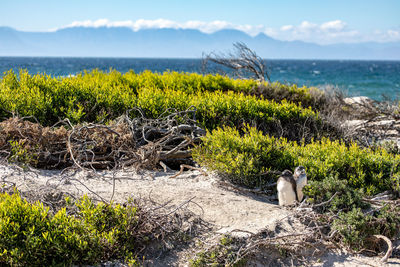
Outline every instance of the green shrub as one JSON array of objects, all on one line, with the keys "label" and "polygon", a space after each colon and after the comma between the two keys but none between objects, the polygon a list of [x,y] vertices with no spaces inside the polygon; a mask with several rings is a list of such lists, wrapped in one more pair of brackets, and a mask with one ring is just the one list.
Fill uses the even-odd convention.
[{"label": "green shrub", "polygon": [[74,203],[68,209],[76,209],[75,216],[69,215],[65,207],[53,215],[39,202],[31,204],[21,198],[18,193],[12,195],[0,194],[0,263],[15,266],[40,266],[60,264],[64,265],[79,264],[91,264],[110,259],[130,259],[134,263],[132,259],[135,248],[135,238],[134,231],[137,224],[136,213],[136,207],[129,205],[125,207],[118,205],[109,205],[102,203],[95,205],[86,196]]},{"label": "green shrub", "polygon": [[349,186],[347,180],[341,180],[336,177],[332,176],[327,176],[324,180],[320,181],[309,181],[307,185],[303,189],[305,196],[308,196],[308,202],[315,203],[329,202],[325,205],[321,206],[322,211],[330,211],[334,212],[343,211],[348,211],[358,207],[363,208],[370,207],[366,203],[362,201],[365,194],[362,189],[356,189]]},{"label": "green shrub", "polygon": [[[246,123],[251,123],[256,125],[265,132],[278,135],[282,129],[286,129],[285,134],[292,139],[298,139],[301,131],[299,124],[310,127],[318,125],[319,121],[318,115],[310,109],[305,109],[300,107],[295,104],[286,102],[278,103],[257,98],[239,93],[230,92],[224,93],[220,91],[189,94],[182,91],[154,89],[140,89],[138,93],[136,105],[144,110],[147,116],[155,118],[159,116],[169,108],[180,110],[185,110],[192,106],[197,109],[196,118],[200,125],[207,129],[214,129],[225,125],[234,127],[238,127]],[[277,128],[278,123],[281,127]]]},{"label": "green shrub", "polygon": [[[218,91],[225,92],[230,91],[253,95],[278,102],[287,101],[299,104],[300,102],[303,107],[308,107],[319,108],[323,103],[323,91],[316,88],[300,87],[296,85],[287,85],[276,82],[270,83],[266,82],[262,83],[252,79],[233,79],[226,76],[222,76],[218,74],[213,75],[209,74],[204,76],[199,74],[191,73],[165,72],[162,74],[146,71],[140,74],[136,74],[132,71],[123,75],[130,83],[136,85],[132,87],[137,89],[142,88],[170,89],[184,92],[190,94],[207,91],[212,92]],[[91,72],[99,75],[99,73]],[[101,73],[100,75],[105,75]]]},{"label": "green shrub", "polygon": [[334,230],[337,230],[340,235],[342,240],[345,244],[354,248],[359,249],[366,246],[364,243],[368,237],[369,237],[378,232],[370,226],[372,226],[373,217],[370,215],[365,215],[360,208],[354,208],[354,209],[346,213],[339,214],[339,218],[334,221],[332,226]]},{"label": "green shrub", "polygon": [[24,146],[24,142],[23,140],[19,141],[16,141],[10,140],[9,143],[11,147],[11,153],[9,158],[9,162],[19,162],[25,164],[34,164],[37,162],[37,158],[38,158],[37,154],[31,152]]},{"label": "green shrub", "polygon": [[322,140],[300,145],[294,144],[288,147],[295,159],[295,164],[304,166],[307,170],[308,175],[312,179],[320,181],[331,175],[338,176],[339,179],[344,179],[348,181],[348,185],[354,188],[363,188],[367,194],[372,194],[386,190],[395,189],[393,178],[400,173],[400,155],[396,154],[392,154],[381,148],[372,149],[359,147],[355,142],[348,145],[338,140],[334,141],[324,138]]},{"label": "green shrub", "polygon": [[[136,89],[143,88],[171,89],[173,90],[182,91],[190,94],[198,92],[209,91],[209,92],[222,91],[248,92],[253,88],[257,86],[258,82],[254,80],[233,79],[226,76],[222,76],[218,74],[212,75],[210,74],[204,75],[193,73],[163,72],[165,73],[154,73],[150,71],[145,71],[139,74],[130,71],[123,75],[126,80]],[[108,75],[97,71],[91,72],[97,75]]]},{"label": "green shrub", "polygon": [[338,218],[333,221],[332,228],[334,230],[339,234],[340,241],[355,250],[359,250],[369,246],[367,242],[371,242],[372,235],[378,234],[383,235],[391,239],[398,238],[399,232],[400,216],[399,218],[400,210],[398,207],[393,208],[389,207],[385,207],[371,214],[367,214],[359,208],[355,208],[348,212],[343,212],[339,214]]},{"label": "green shrub", "polygon": [[400,212],[400,208],[393,205],[385,205],[379,208],[372,208],[370,204],[364,200],[365,194],[362,189],[356,189],[348,185],[347,180],[340,180],[336,177],[331,176],[321,181],[312,181],[307,184],[303,190],[309,202],[321,205],[314,205],[314,210],[323,214],[318,218],[322,224],[328,224],[325,228],[330,229],[331,233],[335,233],[334,238],[338,242],[355,250],[368,248],[372,250],[376,248],[374,241],[373,235],[378,234],[383,235],[391,239],[395,239],[399,235]]},{"label": "green shrub", "polygon": [[277,175],[272,171],[281,170],[294,165],[294,158],[284,149],[287,145],[286,140],[263,135],[263,133],[252,127],[245,127],[243,134],[240,134],[236,128],[226,127],[223,129],[219,128],[206,135],[202,140],[202,145],[197,147],[193,151],[193,158],[202,165],[226,175],[233,182],[252,187],[257,186],[261,186]]},{"label": "green shrub", "polygon": [[[317,114],[309,108],[305,109],[298,105],[283,100],[279,103],[254,96],[248,95],[249,90],[258,83],[251,80],[236,80],[221,76],[175,73],[156,74],[147,71],[141,74],[130,72],[124,74],[114,71],[107,74],[97,71],[80,74],[75,77],[55,78],[45,75],[30,75],[25,71],[21,71],[18,78],[11,70],[2,79],[0,85],[0,102],[4,111],[9,111],[22,116],[34,116],[42,125],[47,126],[53,125],[61,119],[67,118],[74,124],[84,122],[97,122],[101,120],[112,120],[123,114],[128,110],[137,107],[142,108],[148,117],[156,118],[169,109],[173,108],[181,111],[193,106],[197,109],[197,118],[201,126],[210,129],[225,125],[237,127],[245,123],[251,123],[268,133],[278,135],[282,133],[289,138],[296,140],[301,136],[302,126],[313,130],[318,128],[320,121]],[[5,112],[3,117],[12,115]],[[317,136],[317,132],[313,132],[311,136]]]},{"label": "green shrub", "polygon": [[203,138],[203,143],[194,149],[193,156],[196,161],[210,169],[228,175],[233,182],[237,182],[249,186],[263,185],[270,177],[264,173],[280,172],[287,168],[293,170],[296,166],[301,165],[305,166],[309,180],[321,181],[330,176],[334,176],[346,181],[351,188],[363,188],[367,194],[371,194],[390,189],[396,190],[396,178],[400,173],[400,155],[389,154],[385,149],[375,149],[361,148],[354,143],[347,146],[343,142],[330,140],[325,138],[319,141],[313,141],[309,144],[301,144],[281,138],[277,139],[265,135],[253,128],[248,128],[241,134],[238,130],[228,127],[217,129],[210,132]]},{"label": "green shrub", "polygon": [[283,101],[283,100],[291,102],[300,104],[304,107],[311,107],[315,110],[319,110],[324,107],[327,103],[326,96],[324,92],[314,87],[309,87],[311,88],[305,86],[299,87],[295,84],[291,85],[288,85],[277,82],[271,83],[263,83],[256,86],[250,91],[250,94],[254,95],[279,102]]}]

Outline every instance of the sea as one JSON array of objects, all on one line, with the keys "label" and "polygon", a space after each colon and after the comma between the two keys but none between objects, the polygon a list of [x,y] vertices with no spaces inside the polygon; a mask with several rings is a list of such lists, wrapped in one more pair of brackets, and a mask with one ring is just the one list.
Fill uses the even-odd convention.
[{"label": "sea", "polygon": [[[271,80],[287,84],[293,84],[317,87],[323,89],[332,89],[341,91],[347,96],[366,96],[376,100],[400,100],[400,61],[369,61],[347,60],[286,60],[272,59],[265,61]],[[161,73],[167,71],[207,73],[220,73],[231,76],[235,75],[227,69],[209,65],[205,69],[202,59],[142,58],[80,58],[58,57],[0,57],[0,79],[6,71],[12,69],[15,73],[22,69],[26,70],[31,74],[45,73],[55,77],[64,77],[78,74],[86,70],[98,69],[104,71],[116,70],[124,73],[130,70],[139,73],[148,70]]]}]

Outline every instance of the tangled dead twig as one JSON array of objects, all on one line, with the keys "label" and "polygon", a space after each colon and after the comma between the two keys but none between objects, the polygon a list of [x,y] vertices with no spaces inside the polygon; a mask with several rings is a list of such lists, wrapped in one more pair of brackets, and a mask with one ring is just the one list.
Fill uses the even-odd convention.
[{"label": "tangled dead twig", "polygon": [[250,75],[253,75],[255,79],[259,80],[264,82],[266,77],[268,81],[271,81],[270,77],[264,60],[242,42],[233,43],[234,51],[233,53],[224,54],[222,53],[218,54],[214,52],[207,55],[203,56],[203,69],[207,69],[207,62],[210,61],[217,64],[225,67],[235,71],[235,75],[240,78],[244,78]]},{"label": "tangled dead twig", "polygon": [[[164,203],[158,203],[152,200],[139,198],[132,201],[134,202],[127,202],[126,205],[134,205],[138,207],[136,213],[136,219],[138,223],[133,231],[137,237],[137,247],[140,255],[148,259],[160,258],[161,256],[177,246],[183,244],[185,240],[196,236],[205,231],[210,230],[210,225],[204,221],[197,215],[192,212],[189,208],[190,204],[198,205],[193,201],[193,197],[177,205],[173,205],[168,201]],[[153,240],[150,244],[147,240]]]},{"label": "tangled dead twig", "polygon": [[[129,111],[116,122],[109,125],[96,124],[72,125],[67,118],[52,127],[44,127],[39,124],[18,118],[12,118],[0,123],[0,156],[9,160],[31,164],[37,167],[46,168],[61,168],[73,166],[83,169],[108,169],[118,167],[132,166],[150,169],[156,168],[160,164],[175,166],[190,163],[191,151],[191,146],[199,142],[201,136],[205,134],[204,130],[197,126],[195,117],[196,109],[192,107],[185,111],[167,110],[161,117],[154,119],[146,118],[143,112],[139,109]],[[140,115],[132,118],[128,115],[133,112]]]},{"label": "tangled dead twig", "polygon": [[157,166],[162,161],[164,165],[175,165],[186,162],[191,156],[190,146],[200,142],[200,137],[204,135],[205,131],[196,125],[196,108],[192,106],[185,111],[178,111],[167,109],[158,119],[148,119],[140,109],[133,109],[141,115],[132,119],[128,116],[131,111],[128,111],[124,118],[127,125],[128,125],[137,148],[137,156],[139,156],[140,162],[137,167],[146,167],[145,165]]},{"label": "tangled dead twig", "polygon": [[[344,250],[350,250],[350,252],[354,252],[349,247],[342,243],[341,236],[338,231],[332,228],[332,222],[337,216],[337,214],[327,213],[320,213],[316,212],[317,208],[328,205],[338,193],[336,192],[329,200],[316,204],[307,204],[307,208],[299,207],[295,209],[295,215],[303,224],[307,225],[307,228],[312,227],[315,229],[314,238],[322,240],[332,244],[338,248]],[[372,242],[373,246],[375,246],[375,250],[383,250],[377,244],[377,240],[381,239],[387,243],[387,250],[381,261],[385,263],[392,254],[393,248],[391,240],[386,236],[382,234],[375,234],[365,240],[366,241],[365,245],[369,246],[367,242]],[[366,202],[373,203],[377,208],[364,212],[365,215],[374,213],[388,206],[394,208],[399,205],[394,201],[390,201],[385,199],[381,200],[376,200],[362,199]],[[380,224],[388,223],[383,220],[378,218],[374,223],[370,222],[371,226],[370,227],[378,228]],[[373,252],[366,247],[360,251],[367,250]],[[398,216],[399,214],[395,215],[393,216]]]},{"label": "tangled dead twig", "polygon": [[[309,247],[311,243],[307,242],[307,240],[311,233],[301,233],[299,234],[289,234],[281,236],[269,237],[254,237],[250,241],[245,247],[241,247],[238,252],[235,261],[231,264],[233,265],[239,262],[246,257],[252,254],[254,255],[261,248],[267,248],[283,249],[292,256],[297,256],[294,258],[301,259],[297,257],[304,253],[304,249],[299,248],[304,248],[308,243]],[[312,247],[317,248],[314,243]],[[315,250],[313,253],[315,254]],[[299,260],[301,261],[305,259]]]},{"label": "tangled dead twig", "polygon": [[[238,240],[239,244],[234,250],[235,259],[228,262],[229,267],[239,263],[244,259],[252,261],[257,260],[257,257],[262,254],[263,249],[267,249],[268,258],[266,263],[273,265],[291,265],[287,263],[278,264],[273,262],[272,251],[278,251],[281,258],[283,252],[286,256],[286,260],[290,259],[298,264],[306,264],[314,258],[316,253],[322,255],[326,249],[333,248],[341,250],[348,251],[352,254],[355,253],[340,240],[340,233],[331,227],[335,214],[323,214],[316,212],[316,208],[327,205],[332,201],[333,197],[328,200],[319,204],[309,204],[304,208],[304,204],[298,207],[293,209],[294,213],[290,218],[295,218],[299,220],[303,226],[302,230],[291,233],[279,234],[275,231],[266,230],[257,234],[250,234],[250,236]],[[387,262],[393,251],[393,246],[392,242],[387,236],[376,234],[369,237],[369,242],[375,246],[375,250],[382,251],[382,247],[377,246],[380,239],[387,243],[387,247],[385,254],[381,259],[381,262]],[[376,252],[366,248],[360,251]],[[361,261],[363,264],[370,265],[366,262]]]},{"label": "tangled dead twig", "polygon": [[377,102],[365,97],[357,97],[353,98],[345,98],[341,108],[342,110],[346,110],[346,119],[343,124],[344,136],[346,139],[355,141],[363,146],[370,147],[382,146],[394,153],[399,153],[400,127],[400,111],[398,104],[392,101],[385,101]]},{"label": "tangled dead twig", "polygon": [[[244,237],[228,236],[233,239],[228,246],[220,243],[221,241],[207,246],[199,255],[216,255],[213,262],[218,261],[220,264],[228,266],[235,266],[243,261],[262,265],[275,266],[287,266],[291,264],[302,264],[308,265],[315,260],[315,255],[322,255],[327,250],[331,248],[349,252],[351,254],[356,253],[343,240],[343,233],[333,227],[333,222],[339,215],[331,212],[320,213],[321,207],[329,206],[338,193],[336,193],[326,201],[317,204],[313,204],[305,202],[296,207],[290,207],[294,213],[286,217],[290,225],[295,224],[294,231],[289,232],[285,229],[266,230],[256,234],[244,231],[248,234]],[[385,255],[381,259],[382,262],[386,262],[394,250],[392,242],[383,232],[379,234],[372,235],[364,240],[364,247],[357,253],[366,252],[370,255],[376,255],[384,250]],[[390,205],[397,206],[397,201],[379,200],[373,200],[374,204],[381,208]],[[371,227],[380,227],[377,225],[387,223],[381,219],[377,219]],[[388,249],[384,249],[382,244],[379,244],[379,240],[385,241]],[[359,260],[362,264],[370,265],[369,263]],[[226,255],[230,255],[229,259]]]}]

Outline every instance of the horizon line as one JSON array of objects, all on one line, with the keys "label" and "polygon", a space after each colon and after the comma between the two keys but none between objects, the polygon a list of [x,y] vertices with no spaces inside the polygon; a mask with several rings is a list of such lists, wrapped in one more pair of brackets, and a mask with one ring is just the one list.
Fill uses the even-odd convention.
[{"label": "horizon line", "polygon": [[[126,56],[128,57],[119,56],[115,57],[105,56],[8,56],[0,55],[0,58],[53,58],[82,59],[135,59],[154,60],[158,59],[175,60],[202,60],[202,57],[132,57]],[[400,59],[365,59],[343,58],[287,58],[261,58],[264,60],[279,61],[283,60],[288,61],[381,61],[400,62]]]}]

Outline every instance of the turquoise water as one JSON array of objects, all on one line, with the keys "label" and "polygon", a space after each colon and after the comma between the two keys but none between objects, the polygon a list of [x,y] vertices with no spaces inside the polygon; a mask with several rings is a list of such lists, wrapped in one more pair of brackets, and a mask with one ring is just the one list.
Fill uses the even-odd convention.
[{"label": "turquoise water", "polygon": [[[364,61],[342,60],[265,60],[272,80],[284,83],[295,83],[299,85],[316,86],[321,88],[336,87],[348,95],[353,96],[363,95],[379,100],[384,96],[393,99],[400,98],[400,61]],[[18,73],[18,69],[27,69],[31,74],[44,73],[54,76],[63,76],[74,75],[85,70],[98,69],[107,71],[112,68],[125,73],[131,69],[138,73],[147,69],[158,72],[163,72],[169,70],[182,72],[195,72],[202,73],[202,66],[201,59],[177,59],[115,58],[51,58],[29,57],[0,57],[0,75],[11,68]],[[225,72],[232,76],[227,69],[220,70],[216,66],[212,66],[209,72]]]}]

